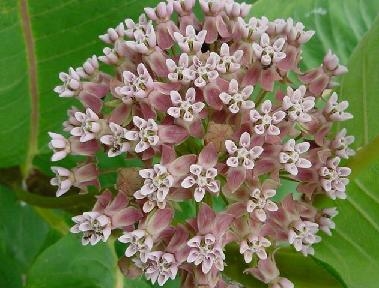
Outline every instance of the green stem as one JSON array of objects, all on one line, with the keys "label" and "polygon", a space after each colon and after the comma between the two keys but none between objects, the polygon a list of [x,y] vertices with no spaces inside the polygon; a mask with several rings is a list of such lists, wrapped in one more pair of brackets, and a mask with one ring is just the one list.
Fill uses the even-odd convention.
[{"label": "green stem", "polygon": [[259,106],[262,101],[267,93],[269,92],[264,90],[263,90],[262,89],[257,97],[257,99],[255,103],[256,106]]}]

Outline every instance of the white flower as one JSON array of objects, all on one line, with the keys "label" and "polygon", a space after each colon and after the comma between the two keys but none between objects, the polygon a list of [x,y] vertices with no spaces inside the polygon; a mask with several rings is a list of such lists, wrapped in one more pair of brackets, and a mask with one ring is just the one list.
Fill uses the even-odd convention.
[{"label": "white flower", "polygon": [[125,252],[125,257],[131,257],[138,253],[140,260],[145,264],[147,260],[147,255],[151,250],[153,246],[153,239],[145,230],[141,229],[137,229],[131,232],[124,232],[124,234],[118,238],[118,241],[124,243],[129,244]]},{"label": "white flower", "polygon": [[322,209],[320,217],[318,220],[319,228],[328,235],[330,236],[332,235],[331,230],[334,229],[335,229],[336,225],[335,224],[332,220],[338,213],[337,208],[335,207],[331,208],[328,208]]},{"label": "white flower", "polygon": [[219,96],[219,97],[224,104],[229,105],[228,107],[230,112],[234,114],[238,113],[241,109],[246,109],[244,110],[252,109],[256,106],[255,105],[253,101],[249,100],[250,97],[253,92],[254,87],[252,86],[247,86],[240,91],[238,88],[238,84],[237,80],[234,79],[233,78],[229,84],[229,88],[228,93],[222,92]]},{"label": "white flower", "polygon": [[251,148],[250,139],[250,133],[245,132],[241,135],[239,143],[240,144],[239,148],[233,141],[229,140],[225,140],[225,146],[228,152],[232,156],[228,158],[226,164],[230,167],[236,167],[241,166],[249,170],[253,169],[255,165],[255,160],[259,158],[263,151],[263,148],[259,146],[255,146]]},{"label": "white flower", "polygon": [[127,41],[125,42],[126,46],[134,51],[145,55],[150,53],[152,49],[154,49],[157,45],[157,38],[154,27],[151,23],[148,23],[144,29],[139,29],[135,31],[133,37],[129,37],[136,40],[134,41]]},{"label": "white flower", "polygon": [[283,145],[282,152],[280,152],[279,157],[280,163],[284,165],[286,171],[293,175],[298,175],[298,168],[310,168],[313,164],[308,160],[299,156],[304,153],[308,151],[310,147],[310,143],[306,142],[296,144],[294,139],[290,139],[287,143]]},{"label": "white flower", "polygon": [[207,32],[208,31],[204,30],[200,31],[196,36],[196,31],[192,25],[188,25],[186,28],[186,34],[184,37],[181,33],[177,32],[174,32],[174,37],[180,48],[183,52],[188,53],[195,54],[200,51],[203,44],[205,40]]},{"label": "white flower", "polygon": [[220,60],[218,64],[217,65],[217,70],[221,73],[233,73],[239,70],[241,65],[240,65],[243,55],[243,50],[239,50],[235,51],[233,55],[230,55],[230,51],[229,46],[227,43],[223,43],[220,49]]},{"label": "white flower", "polygon": [[331,146],[334,149],[337,156],[347,159],[351,156],[355,155],[355,151],[353,149],[349,148],[349,144],[350,145],[354,142],[355,138],[354,136],[346,136],[347,132],[347,131],[344,127],[336,136],[336,138],[332,141]]},{"label": "white flower", "polygon": [[274,112],[271,111],[272,107],[272,104],[270,100],[265,100],[262,104],[260,109],[262,114],[261,114],[255,109],[250,111],[250,118],[253,123],[255,133],[259,135],[267,134],[276,136],[280,134],[280,130],[277,126],[286,116],[285,112],[281,111],[281,110]]},{"label": "white flower", "polygon": [[163,286],[169,279],[175,280],[178,270],[178,263],[176,262],[174,254],[162,252],[163,251],[154,251],[147,254],[147,263],[146,267],[145,272],[146,279],[151,281],[154,285],[156,281],[159,286]]},{"label": "white flower", "polygon": [[124,23],[120,23],[116,28],[108,28],[107,33],[104,34],[99,36],[99,38],[103,41],[108,44],[114,44],[117,40],[121,39],[122,40],[124,39],[125,31]]},{"label": "white flower", "polygon": [[220,76],[216,69],[217,63],[219,63],[219,56],[217,53],[211,52],[205,63],[204,63],[196,56],[193,57],[193,65],[189,68],[184,71],[184,76],[193,81],[195,86],[201,88],[205,86],[209,83],[214,81]]},{"label": "white flower", "polygon": [[346,199],[346,186],[349,182],[349,179],[344,177],[350,176],[351,169],[347,167],[338,167],[341,160],[339,157],[335,157],[329,160],[328,159],[326,166],[321,167],[319,174],[321,177],[321,184],[323,188],[329,196],[334,200],[337,198],[342,199]]},{"label": "white flower", "polygon": [[264,189],[254,188],[250,193],[250,198],[247,203],[247,209],[246,207],[247,212],[252,213],[262,222],[265,222],[267,218],[266,211],[277,211],[278,209],[277,205],[271,200],[268,198],[271,198],[276,195],[276,191],[273,189]]},{"label": "white flower", "polygon": [[139,21],[140,22],[136,23],[131,19],[126,19],[125,22],[126,29],[125,30],[125,35],[130,38],[133,39],[136,32],[145,32],[147,29],[150,24],[151,26],[151,21],[148,21],[148,20],[145,14],[141,14],[139,17]]},{"label": "white flower", "polygon": [[80,142],[86,142],[95,139],[98,134],[101,130],[101,125],[99,122],[99,117],[89,108],[87,108],[85,113],[79,112],[75,112],[74,116],[75,118],[81,125],[80,127],[74,127],[70,130],[71,135],[80,137]]},{"label": "white flower", "polygon": [[144,184],[139,191],[134,192],[134,197],[137,199],[147,199],[143,207],[143,211],[146,213],[150,212],[153,208],[157,206],[161,209],[165,208],[166,204],[166,198],[169,192],[170,187],[172,187],[174,183],[174,178],[168,171],[166,167],[160,164],[155,164],[153,169],[143,169],[139,171],[139,175],[145,179]]},{"label": "white flower", "polygon": [[325,111],[329,116],[329,118],[333,121],[343,121],[348,120],[353,118],[353,116],[351,113],[345,112],[349,105],[348,101],[343,101],[339,103],[338,102],[338,94],[334,92],[328,100],[325,107]]},{"label": "white flower", "polygon": [[195,89],[191,87],[186,92],[185,100],[182,100],[181,95],[176,91],[170,91],[171,102],[176,106],[168,108],[167,113],[171,116],[175,118],[180,118],[187,122],[192,122],[198,115],[202,111],[205,106],[204,102],[195,102],[196,93]]},{"label": "white flower", "polygon": [[267,33],[262,33],[260,40],[260,44],[254,43],[252,44],[253,50],[255,56],[261,63],[265,67],[269,67],[273,64],[277,63],[285,58],[287,54],[283,50],[285,42],[285,38],[279,38],[275,40],[272,45],[270,38]]},{"label": "white flower", "polygon": [[248,23],[246,23],[244,19],[242,17],[238,18],[239,27],[241,31],[244,38],[247,39],[254,39],[255,37],[259,37],[264,33],[265,33],[268,28],[269,20],[265,17],[260,18],[262,19],[258,19],[254,17],[250,18]]},{"label": "white flower", "polygon": [[76,216],[71,219],[76,223],[70,230],[71,233],[83,233],[82,242],[83,246],[89,244],[94,245],[101,241],[106,242],[111,234],[111,221],[109,217],[100,213],[96,212],[84,212],[82,215]]},{"label": "white flower", "polygon": [[70,66],[68,74],[63,72],[59,73],[59,78],[63,83],[63,85],[56,86],[54,89],[54,92],[58,93],[60,98],[61,97],[72,97],[79,94],[81,88],[80,77],[78,73],[71,67]]},{"label": "white flower", "polygon": [[250,263],[253,259],[253,255],[255,254],[257,255],[259,259],[263,260],[267,259],[267,253],[265,249],[271,246],[271,242],[266,238],[261,236],[257,236],[252,234],[248,237],[248,239],[242,241],[240,245],[240,253],[244,255],[244,259],[246,263]]},{"label": "white flower", "polygon": [[135,141],[139,141],[135,147],[135,152],[140,153],[146,150],[152,146],[156,146],[159,142],[158,131],[158,126],[153,119],[144,120],[144,119],[134,115],[133,120],[134,125],[140,130],[138,131],[127,131],[125,136],[127,140]]},{"label": "white flower", "polygon": [[129,71],[124,71],[123,76],[124,86],[116,87],[115,92],[120,95],[124,103],[130,103],[130,99],[139,99],[146,98],[151,90],[153,89],[153,80],[144,64],[138,64],[137,70],[138,76],[134,74]]},{"label": "white flower", "polygon": [[82,67],[78,67],[76,70],[77,73],[81,78],[86,79],[90,78],[92,76],[97,73],[99,68],[99,64],[98,59],[96,55],[91,56],[93,57],[87,59],[83,64]]},{"label": "white flower", "polygon": [[205,168],[197,164],[192,164],[190,167],[190,173],[193,175],[188,176],[182,181],[181,186],[184,188],[188,188],[196,186],[194,194],[195,200],[196,202],[200,202],[204,196],[206,191],[211,191],[209,192],[215,193],[219,192],[220,188],[219,183],[214,179],[217,175],[217,169],[212,167],[213,168]]},{"label": "white flower", "polygon": [[294,91],[291,87],[287,87],[287,95],[283,97],[283,102],[282,107],[287,113],[289,117],[292,121],[298,121],[302,123],[309,122],[313,119],[310,117],[309,111],[314,108],[315,104],[315,98],[310,96],[311,97],[304,97],[306,92],[306,87],[303,85]]},{"label": "white flower", "polygon": [[305,27],[303,23],[299,22],[294,23],[293,19],[292,18],[288,18],[286,22],[285,32],[286,32],[287,37],[287,41],[293,42],[292,41],[299,43],[297,44],[303,44],[309,41],[315,33],[316,32],[311,30],[307,31],[303,31]]},{"label": "white flower", "polygon": [[51,170],[56,174],[55,177],[50,180],[50,184],[54,186],[58,186],[58,189],[55,196],[59,197],[67,192],[71,187],[75,181],[74,173],[71,171],[65,168],[59,167],[51,167]]},{"label": "white flower", "polygon": [[104,144],[110,147],[108,151],[108,157],[114,157],[126,152],[130,149],[130,146],[126,137],[127,130],[119,125],[116,124],[111,122],[109,126],[111,130],[112,134],[109,135],[105,135],[100,138],[100,141]]},{"label": "white flower", "polygon": [[208,234],[204,236],[196,236],[189,240],[186,244],[191,248],[187,260],[188,263],[193,263],[197,266],[202,264],[202,271],[205,275],[211,270],[214,265],[218,271],[223,271],[224,267],[225,254],[222,250],[221,246],[217,242],[215,236],[211,234]]},{"label": "white flower", "polygon": [[293,245],[297,251],[301,251],[305,257],[309,254],[312,255],[314,254],[314,249],[310,246],[321,241],[321,237],[316,235],[319,229],[319,224],[308,221],[302,221],[300,220],[293,223],[293,228],[289,231],[288,238],[289,243]]},{"label": "white flower", "polygon": [[51,159],[53,161],[57,161],[61,160],[67,156],[71,151],[71,149],[69,141],[63,136],[55,133],[49,132],[49,136],[51,137],[51,141],[49,143],[49,147],[54,153]]},{"label": "white flower", "polygon": [[176,64],[174,60],[170,59],[166,59],[166,64],[169,71],[168,78],[170,81],[175,82],[182,82],[186,83],[190,81],[191,80],[186,77],[184,72],[188,69],[189,63],[189,58],[188,54],[184,53],[182,53],[179,58],[178,64]]}]

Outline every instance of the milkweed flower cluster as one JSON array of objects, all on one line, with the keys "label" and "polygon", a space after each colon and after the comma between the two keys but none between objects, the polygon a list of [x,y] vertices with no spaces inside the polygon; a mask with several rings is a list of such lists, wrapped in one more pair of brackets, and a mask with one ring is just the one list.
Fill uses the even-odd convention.
[{"label": "milkweed flower cluster", "polygon": [[[223,273],[228,262],[228,247],[237,247],[249,273],[270,287],[287,288],[295,286],[290,280],[281,276],[275,261],[275,251],[286,244],[306,256],[314,253],[314,245],[320,241],[323,232],[330,235],[335,226],[332,219],[337,213],[336,207],[315,208],[315,198],[345,199],[350,169],[340,164],[355,152],[348,146],[355,140],[343,129],[334,135],[333,124],[352,118],[346,101],[340,101],[333,90],[335,77],[348,71],[330,50],[319,67],[304,72],[300,69],[302,46],[311,39],[314,33],[292,19],[244,18],[250,13],[251,5],[232,1],[198,0],[204,16],[201,22],[194,14],[195,0],[170,0],[148,9],[136,21],[128,19],[99,37],[108,45],[100,57],[92,56],[80,67],[58,75],[63,83],[55,88],[60,97],[74,97],[82,103],[81,108],[72,107],[63,126],[66,135],[51,133],[49,146],[53,151],[52,161],[59,161],[69,155],[75,155],[81,163],[75,168],[51,167],[56,176],[50,182],[57,187],[57,196],[61,196],[75,187],[84,193],[91,189],[98,192],[97,201],[93,209],[73,218],[72,233],[81,233],[83,245],[108,241],[111,235],[118,235],[118,241],[125,244],[125,253],[118,263],[127,276],[145,275],[146,279],[161,286],[180,275],[183,287],[234,287]],[[142,167],[131,169],[119,164],[114,171],[119,178],[113,187],[104,188],[100,177],[105,173],[98,165],[101,153],[110,158],[118,157],[120,164],[126,159],[139,159]],[[182,203],[190,203],[197,212],[184,221],[178,217]],[[283,179],[295,182],[297,188],[283,196]],[[114,74],[107,74],[99,69],[104,64],[114,68]]]}]

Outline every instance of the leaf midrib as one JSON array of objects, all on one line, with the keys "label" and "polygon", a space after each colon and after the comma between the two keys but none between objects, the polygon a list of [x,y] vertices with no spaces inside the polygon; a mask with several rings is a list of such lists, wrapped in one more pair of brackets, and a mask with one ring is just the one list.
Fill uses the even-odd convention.
[{"label": "leaf midrib", "polygon": [[34,155],[36,155],[38,148],[38,143],[37,136],[38,138],[39,120],[39,101],[38,84],[37,63],[35,51],[35,44],[34,39],[27,0],[19,0],[19,11],[21,23],[21,27],[23,34],[25,43],[26,55],[29,79],[28,84],[29,88],[30,104],[30,120],[29,141],[28,149],[24,165],[23,170],[24,177],[26,177],[31,168]]}]

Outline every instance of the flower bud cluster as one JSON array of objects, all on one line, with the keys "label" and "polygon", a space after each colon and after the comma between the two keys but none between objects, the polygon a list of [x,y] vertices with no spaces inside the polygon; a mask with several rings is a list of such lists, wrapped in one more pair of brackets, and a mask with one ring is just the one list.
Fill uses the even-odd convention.
[{"label": "flower bud cluster", "polygon": [[[265,17],[245,19],[253,6],[233,1],[198,0],[205,17],[201,22],[193,12],[196,0],[171,0],[147,9],[136,22],[128,18],[99,37],[107,46],[100,57],[92,56],[80,67],[58,75],[62,83],[53,90],[61,97],[75,97],[82,103],[81,109],[74,107],[68,111],[68,119],[63,124],[64,134],[51,133],[49,146],[53,152],[52,161],[60,161],[71,154],[81,161],[75,168],[51,167],[56,176],[50,182],[57,187],[57,197],[61,196],[75,187],[82,192],[97,191],[97,201],[93,209],[73,218],[72,233],[81,233],[83,245],[107,241],[113,232],[125,246],[125,254],[119,261],[121,269],[128,276],[145,275],[146,279],[161,286],[180,275],[183,287],[234,287],[223,274],[228,258],[228,246],[238,245],[241,259],[251,267],[245,271],[271,287],[293,287],[292,281],[280,276],[274,253],[285,243],[306,256],[314,253],[314,244],[321,242],[322,233],[330,235],[335,226],[332,218],[338,213],[334,207],[318,208],[314,205],[315,198],[345,199],[350,169],[341,163],[355,153],[349,146],[355,140],[343,129],[334,135],[333,124],[353,118],[347,111],[348,101],[339,101],[337,93],[331,93],[335,77],[348,71],[330,50],[319,67],[303,72],[300,67],[302,46],[308,42],[315,32],[306,30],[303,24],[290,18],[271,21]],[[143,167],[133,170],[124,169],[123,164],[114,168],[119,177],[114,186],[104,189],[101,176],[105,173],[98,165],[102,154],[110,158],[117,157],[120,164],[125,159],[140,159]],[[192,205],[197,214],[184,221],[177,218],[182,202]],[[284,184],[293,180],[298,190],[283,196]],[[103,64],[111,66],[115,71],[112,75],[99,71]]]}]

